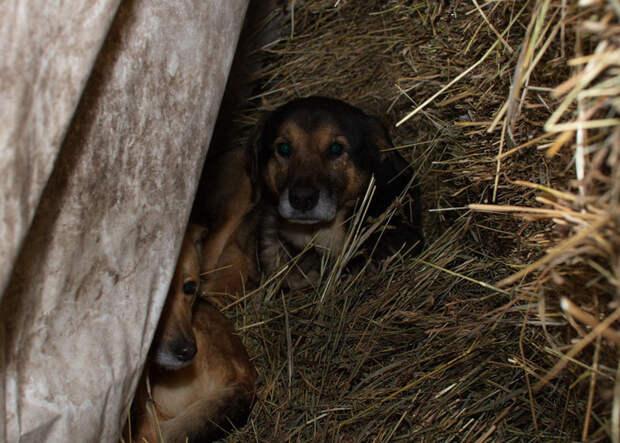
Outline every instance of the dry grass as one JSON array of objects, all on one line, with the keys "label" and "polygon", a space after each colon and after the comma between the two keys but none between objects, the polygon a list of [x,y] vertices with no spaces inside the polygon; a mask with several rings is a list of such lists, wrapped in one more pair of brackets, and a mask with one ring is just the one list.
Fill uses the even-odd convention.
[{"label": "dry grass", "polygon": [[251,424],[229,441],[606,441],[620,442],[620,368],[618,364],[620,279],[620,133],[618,115],[620,83],[620,5],[617,1],[513,0],[445,2],[392,0],[297,2],[279,41],[260,50],[266,61],[251,106],[238,112],[234,125],[242,140],[263,112],[294,97],[317,94],[339,97],[380,116],[389,125],[398,149],[420,174],[428,249],[418,257],[401,254],[358,275],[325,276],[322,286],[310,291],[290,293],[280,291],[277,276],[234,308],[238,324],[263,379]]}]

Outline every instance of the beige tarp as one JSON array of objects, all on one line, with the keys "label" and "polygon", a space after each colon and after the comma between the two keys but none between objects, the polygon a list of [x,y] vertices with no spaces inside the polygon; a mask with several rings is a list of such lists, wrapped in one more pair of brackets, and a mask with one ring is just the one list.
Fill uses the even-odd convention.
[{"label": "beige tarp", "polygon": [[117,441],[124,411],[139,375],[167,290],[245,12],[247,0],[120,1],[116,0],[38,1],[0,0],[0,281],[0,440],[11,442]]}]

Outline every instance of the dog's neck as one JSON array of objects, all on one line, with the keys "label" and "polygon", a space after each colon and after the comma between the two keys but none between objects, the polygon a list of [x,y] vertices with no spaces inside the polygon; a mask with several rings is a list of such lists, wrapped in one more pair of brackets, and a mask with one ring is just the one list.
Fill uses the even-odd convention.
[{"label": "dog's neck", "polygon": [[346,210],[340,210],[331,222],[312,224],[311,225],[294,223],[281,219],[279,234],[281,238],[299,250],[304,249],[308,244],[312,243],[314,247],[324,252],[338,253],[343,248],[346,232],[345,228]]},{"label": "dog's neck", "polygon": [[343,247],[346,234],[346,229],[345,222],[348,216],[349,210],[344,208],[337,212],[333,220],[329,222],[312,224],[302,224],[289,221],[281,217],[278,213],[276,208],[272,208],[265,216],[263,230],[268,235],[278,239],[293,247],[298,252],[304,249],[310,244],[315,248],[324,252],[338,253]]}]

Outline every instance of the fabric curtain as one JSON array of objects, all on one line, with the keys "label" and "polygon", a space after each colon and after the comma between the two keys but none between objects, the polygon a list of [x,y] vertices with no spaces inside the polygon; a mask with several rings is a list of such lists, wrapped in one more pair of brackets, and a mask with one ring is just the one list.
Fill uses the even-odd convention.
[{"label": "fabric curtain", "polygon": [[0,0],[0,162],[0,419],[0,439],[8,442],[75,441],[117,441],[166,295],[247,7],[247,0],[123,1],[114,0],[25,2],[17,0]]}]

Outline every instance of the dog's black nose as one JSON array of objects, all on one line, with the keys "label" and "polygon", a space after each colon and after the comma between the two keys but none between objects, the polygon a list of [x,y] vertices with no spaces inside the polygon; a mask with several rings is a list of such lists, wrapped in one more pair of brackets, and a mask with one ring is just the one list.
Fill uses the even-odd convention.
[{"label": "dog's black nose", "polygon": [[175,347],[174,352],[175,356],[181,361],[187,362],[192,360],[196,353],[197,349],[195,341],[193,340],[189,341],[185,340],[184,341],[178,342]]},{"label": "dog's black nose", "polygon": [[303,211],[307,211],[315,207],[319,199],[319,191],[313,187],[299,186],[290,189],[289,194],[289,201],[292,207],[297,210]]}]

